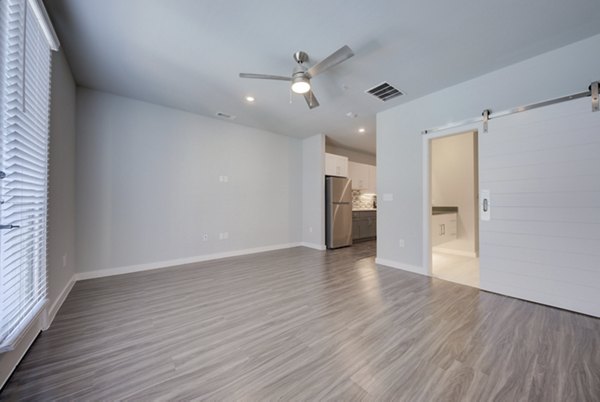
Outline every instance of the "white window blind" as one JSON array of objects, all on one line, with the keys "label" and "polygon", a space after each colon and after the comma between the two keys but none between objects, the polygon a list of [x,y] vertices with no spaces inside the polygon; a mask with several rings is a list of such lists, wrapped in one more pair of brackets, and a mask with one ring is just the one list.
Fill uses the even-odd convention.
[{"label": "white window blind", "polygon": [[48,27],[40,17],[40,4],[30,0],[0,0],[0,111],[1,117],[0,162],[0,221],[2,228],[0,232],[0,352],[12,349],[30,322],[44,306],[46,299],[46,250],[49,112],[51,53],[48,37]]}]

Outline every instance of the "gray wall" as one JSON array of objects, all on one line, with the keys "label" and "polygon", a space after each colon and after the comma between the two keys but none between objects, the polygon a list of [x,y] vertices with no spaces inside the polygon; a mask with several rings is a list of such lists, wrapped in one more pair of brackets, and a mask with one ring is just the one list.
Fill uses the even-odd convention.
[{"label": "gray wall", "polygon": [[55,302],[72,277],[75,271],[75,139],[76,86],[67,61],[62,51],[53,53],[52,70],[49,163],[49,202],[48,225],[48,293],[50,304]]},{"label": "gray wall", "polygon": [[[79,272],[173,261],[221,253],[300,242],[302,212],[302,141],[260,130],[91,90],[79,88],[77,94],[77,167],[76,180],[77,202],[77,264]],[[226,232],[229,239],[219,240],[220,234]]]},{"label": "gray wall", "polygon": [[324,177],[325,137],[321,133],[303,140],[302,163],[303,174],[302,195],[302,242],[307,246],[315,248],[324,248],[325,244],[325,212]]},{"label": "gray wall", "polygon": [[[481,115],[482,110],[489,108],[497,111],[581,91],[587,88],[591,82],[600,79],[600,52],[600,35],[513,65],[377,114],[377,147],[378,177],[377,188],[380,195],[378,206],[378,241],[377,248],[378,258],[427,275],[423,259],[423,149],[422,130]],[[385,193],[391,195],[392,201],[386,201]],[[400,239],[404,240],[405,247],[400,246]]]},{"label": "gray wall", "polygon": [[345,156],[349,158],[349,161],[371,165],[376,166],[376,156],[371,154],[336,146],[326,144],[326,152],[329,153]]}]

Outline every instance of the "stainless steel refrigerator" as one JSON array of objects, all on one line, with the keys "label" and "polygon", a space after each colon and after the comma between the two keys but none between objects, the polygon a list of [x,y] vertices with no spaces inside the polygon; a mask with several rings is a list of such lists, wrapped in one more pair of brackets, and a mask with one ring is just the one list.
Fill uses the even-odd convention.
[{"label": "stainless steel refrigerator", "polygon": [[326,181],[326,246],[331,249],[348,246],[352,245],[352,188],[350,179],[339,177],[327,176]]}]

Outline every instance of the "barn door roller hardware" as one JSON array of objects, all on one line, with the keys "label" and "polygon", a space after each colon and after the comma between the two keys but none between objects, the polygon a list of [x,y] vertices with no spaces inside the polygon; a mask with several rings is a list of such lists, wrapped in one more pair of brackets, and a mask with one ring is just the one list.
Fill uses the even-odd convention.
[{"label": "barn door roller hardware", "polygon": [[487,109],[486,109],[482,112],[483,122],[483,130],[486,134],[488,131],[488,123],[490,118],[491,110]]},{"label": "barn door roller hardware", "polygon": [[483,121],[483,131],[488,132],[488,124],[489,120],[506,116],[563,102],[591,96],[592,104],[592,111],[596,112],[600,111],[599,97],[600,87],[600,81],[595,81],[589,86],[588,90],[581,92],[553,99],[514,108],[494,113],[492,118],[490,109],[483,110],[482,117],[472,118],[446,124],[446,125],[433,128],[421,131],[421,135],[425,135],[454,128],[476,123]]}]

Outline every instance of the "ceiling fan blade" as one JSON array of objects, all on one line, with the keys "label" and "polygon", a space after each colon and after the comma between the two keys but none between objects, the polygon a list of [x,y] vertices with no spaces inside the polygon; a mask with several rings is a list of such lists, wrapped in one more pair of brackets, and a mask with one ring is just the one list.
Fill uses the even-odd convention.
[{"label": "ceiling fan blade", "polygon": [[241,73],[240,72],[239,77],[244,78],[263,79],[278,80],[287,81],[291,81],[291,77],[280,76],[274,75],[259,74],[245,73]]},{"label": "ceiling fan blade", "polygon": [[304,96],[304,97],[309,108],[310,109],[316,108],[320,105],[315,96],[312,90],[310,90],[302,95]]},{"label": "ceiling fan blade", "polygon": [[346,45],[345,45],[330,55],[320,62],[308,69],[306,75],[310,78],[315,76],[321,73],[354,56],[353,51]]}]

